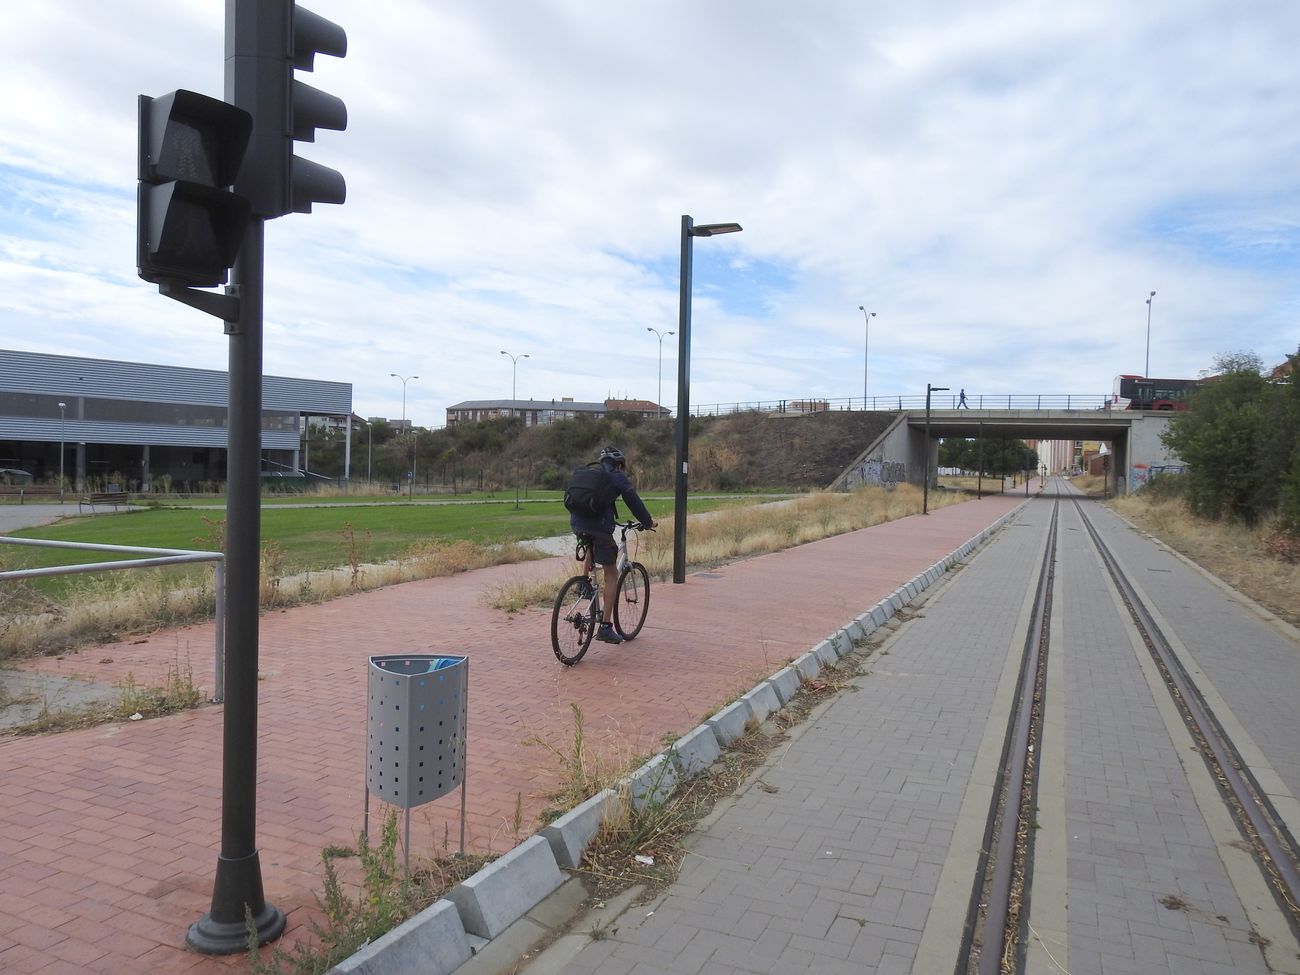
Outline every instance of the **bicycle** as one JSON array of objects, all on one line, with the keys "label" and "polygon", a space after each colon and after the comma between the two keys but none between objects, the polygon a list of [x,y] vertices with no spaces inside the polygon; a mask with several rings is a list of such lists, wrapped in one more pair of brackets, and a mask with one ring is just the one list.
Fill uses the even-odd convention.
[{"label": "bicycle", "polygon": [[[551,622],[551,636],[554,653],[562,665],[573,666],[579,662],[587,650],[600,623],[601,610],[600,605],[601,587],[598,582],[595,565],[580,574],[569,578],[561,588],[555,600]],[[618,545],[618,576],[613,617],[614,628],[625,641],[632,641],[642,629],[648,612],[649,598],[649,574],[642,564],[629,557],[627,535],[629,531],[653,530],[633,521],[615,525],[620,529]],[[590,543],[580,536],[578,546],[578,558],[586,558],[585,547]]]}]

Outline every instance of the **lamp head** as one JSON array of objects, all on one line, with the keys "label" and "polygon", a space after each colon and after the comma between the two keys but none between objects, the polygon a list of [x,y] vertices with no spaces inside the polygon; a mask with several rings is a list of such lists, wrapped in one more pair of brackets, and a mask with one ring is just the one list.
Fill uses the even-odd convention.
[{"label": "lamp head", "polygon": [[690,233],[693,236],[698,236],[707,237],[729,233],[740,232],[743,228],[737,223],[719,223],[717,224],[705,224],[692,227]]}]

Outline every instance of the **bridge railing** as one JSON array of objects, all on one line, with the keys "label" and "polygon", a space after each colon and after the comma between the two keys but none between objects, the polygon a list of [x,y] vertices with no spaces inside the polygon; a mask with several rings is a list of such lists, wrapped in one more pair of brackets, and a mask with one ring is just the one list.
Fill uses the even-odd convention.
[{"label": "bridge railing", "polygon": [[[716,416],[746,412],[797,414],[837,411],[899,411],[925,409],[926,398],[923,394],[838,398],[809,397],[763,401],[695,405],[691,410],[692,416]],[[963,405],[960,392],[931,393],[930,402],[932,410],[968,408],[987,410],[1103,410],[1111,407],[1111,396],[1106,394],[966,394]]]}]

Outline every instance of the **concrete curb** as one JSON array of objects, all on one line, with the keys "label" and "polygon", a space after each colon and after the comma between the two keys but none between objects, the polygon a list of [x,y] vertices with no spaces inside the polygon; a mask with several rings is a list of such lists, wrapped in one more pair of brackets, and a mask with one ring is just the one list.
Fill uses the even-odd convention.
[{"label": "concrete curb", "polygon": [[638,812],[653,803],[662,803],[675,791],[678,780],[677,761],[669,751],[655,756],[620,783],[626,790],[634,810]]},{"label": "concrete curb", "polygon": [[817,645],[687,734],[620,783],[620,791],[607,790],[593,796],[457,886],[444,898],[331,969],[329,975],[398,975],[417,970],[435,975],[449,975],[565,883],[562,867],[576,867],[604,817],[629,800],[638,811],[650,802],[669,798],[680,781],[701,773],[720,757],[721,750],[743,734],[751,719],[760,724],[791,700],[803,683],[854,649],[854,642],[872,633],[1020,512],[1022,504]]},{"label": "concrete curb", "polygon": [[539,832],[548,842],[557,863],[561,868],[573,869],[579,865],[583,853],[605,818],[618,808],[618,798],[612,790],[606,789],[587,800],[543,828]]},{"label": "concrete curb", "polygon": [[811,651],[794,660],[791,665],[798,674],[802,683],[813,680],[818,677],[822,669],[822,664],[815,653]]},{"label": "concrete curb", "polygon": [[337,965],[330,972],[342,975],[387,975],[391,973],[417,971],[431,975],[449,975],[471,958],[474,950],[464,929],[456,905],[448,899],[440,899],[432,905]]},{"label": "concrete curb", "polygon": [[560,870],[546,837],[534,835],[449,891],[447,899],[456,905],[466,932],[491,940],[564,882],[565,876]]},{"label": "concrete curb", "polygon": [[702,773],[721,757],[721,749],[716,734],[706,722],[700,725],[672,744],[670,751],[679,759],[681,777],[692,778]]},{"label": "concrete curb", "polygon": [[734,702],[706,720],[706,724],[712,728],[720,746],[724,748],[743,735],[752,715],[747,702],[740,700]]},{"label": "concrete curb", "polygon": [[774,712],[782,706],[775,689],[766,681],[742,696],[741,700],[747,704],[756,723],[761,724]]},{"label": "concrete curb", "polygon": [[767,682],[776,693],[780,701],[780,707],[785,707],[798,691],[802,683],[799,673],[792,667],[788,666],[783,668],[769,678]]}]

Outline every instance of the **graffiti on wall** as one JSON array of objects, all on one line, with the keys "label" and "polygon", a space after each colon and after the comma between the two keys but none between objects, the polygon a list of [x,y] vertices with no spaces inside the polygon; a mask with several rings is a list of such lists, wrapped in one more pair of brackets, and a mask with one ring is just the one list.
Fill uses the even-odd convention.
[{"label": "graffiti on wall", "polygon": [[1185,465],[1157,465],[1135,464],[1130,468],[1129,479],[1129,486],[1131,491],[1136,491],[1145,486],[1150,479],[1158,475],[1182,475],[1185,471]]},{"label": "graffiti on wall", "polygon": [[876,459],[869,459],[861,463],[848,480],[851,486],[869,484],[891,488],[898,484],[906,481],[906,463]]}]

